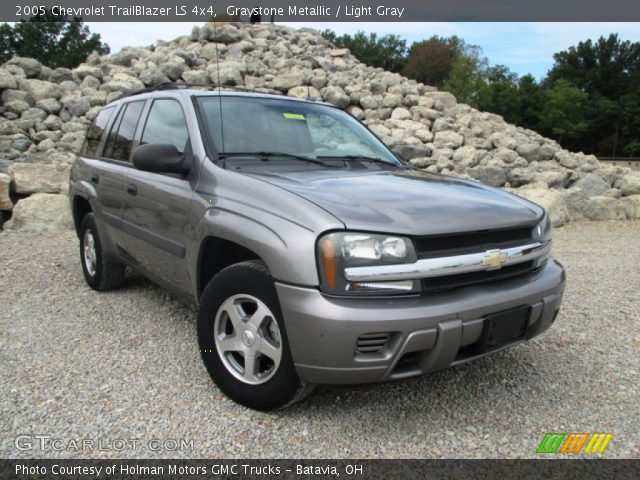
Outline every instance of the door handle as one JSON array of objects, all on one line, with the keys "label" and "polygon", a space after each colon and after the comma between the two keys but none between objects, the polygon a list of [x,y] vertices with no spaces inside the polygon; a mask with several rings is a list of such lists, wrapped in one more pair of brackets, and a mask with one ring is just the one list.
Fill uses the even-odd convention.
[{"label": "door handle", "polygon": [[97,174],[93,174],[92,176],[91,174],[90,180],[92,184],[97,185],[99,182],[99,176]]},{"label": "door handle", "polygon": [[127,184],[126,188],[126,192],[130,195],[134,196],[137,195],[137,185],[133,184]]}]

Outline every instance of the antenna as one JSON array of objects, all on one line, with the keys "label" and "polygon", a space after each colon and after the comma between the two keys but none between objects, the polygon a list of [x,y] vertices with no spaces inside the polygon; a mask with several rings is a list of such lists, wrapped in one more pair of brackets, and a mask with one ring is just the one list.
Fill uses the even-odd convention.
[{"label": "antenna", "polygon": [[[219,59],[218,44],[217,29],[216,22],[214,17],[213,25],[214,29],[214,36],[216,57],[217,77],[217,83],[218,89],[220,121],[221,137],[222,148],[221,152],[225,152],[224,143],[223,115],[221,93],[220,70]],[[223,169],[225,165],[225,161],[223,157]]]}]

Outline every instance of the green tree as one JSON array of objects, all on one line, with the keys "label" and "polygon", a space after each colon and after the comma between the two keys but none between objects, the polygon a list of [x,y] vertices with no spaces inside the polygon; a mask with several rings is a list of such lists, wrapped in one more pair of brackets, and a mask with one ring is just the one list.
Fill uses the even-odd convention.
[{"label": "green tree", "polygon": [[64,67],[71,68],[75,67],[84,61],[90,53],[95,52],[102,54],[109,53],[109,47],[102,42],[99,34],[92,34],[79,17],[70,18],[62,15],[54,15],[48,9],[45,14],[35,16],[26,21],[22,20],[13,25],[5,24],[0,25],[0,63],[4,63],[15,55],[34,58],[50,68]]},{"label": "green tree", "polygon": [[617,34],[611,34],[607,37],[601,37],[596,41],[587,40],[554,55],[555,63],[544,83],[552,84],[559,79],[564,79],[585,93],[589,95],[590,101],[587,107],[588,126],[580,136],[572,141],[572,147],[603,156],[614,156],[622,153],[638,155],[640,151],[637,147],[638,133],[638,111],[640,107],[640,42],[622,41]]},{"label": "green tree", "polygon": [[544,97],[543,90],[541,86],[530,73],[521,77],[518,81],[518,91],[520,99],[520,105],[519,124],[524,127],[534,130],[540,130],[539,123],[539,119]]},{"label": "green tree", "polygon": [[373,67],[377,67],[394,72],[400,72],[406,61],[406,51],[407,53],[406,41],[396,35],[390,34],[379,37],[375,32],[368,35],[359,30],[355,35],[345,34],[339,36],[331,30],[326,30],[322,32],[323,37],[339,48],[348,48],[355,57],[361,62]]},{"label": "green tree", "polygon": [[402,71],[404,75],[423,83],[441,88],[454,94],[460,102],[468,103],[473,106],[478,106],[484,89],[487,83],[486,74],[488,67],[488,60],[483,56],[480,47],[467,43],[459,37],[453,36],[447,38],[434,36],[426,40],[415,43],[411,46],[405,67]]},{"label": "green tree", "polygon": [[487,71],[489,67],[488,59],[482,55],[482,51],[479,46],[468,44],[462,40],[452,36],[454,48],[456,48],[457,54],[449,77],[443,86],[443,89],[450,92],[456,96],[459,102],[465,103],[477,108],[487,84]]},{"label": "green tree", "polygon": [[480,110],[492,112],[501,115],[507,121],[512,123],[521,124],[522,104],[522,100],[519,88],[517,75],[509,70],[506,66],[500,65],[496,65],[487,69],[484,75],[486,83],[479,91],[478,106]]},{"label": "green tree", "polygon": [[551,88],[547,89],[544,94],[544,101],[540,117],[540,126],[548,130],[561,142],[564,138],[577,136],[588,128],[585,106],[589,96],[566,80],[561,78],[556,81]]},{"label": "green tree", "polygon": [[405,65],[402,71],[403,75],[416,80],[424,84],[441,88],[448,79],[451,73],[456,57],[458,53],[454,47],[444,39],[434,36],[426,40],[413,43],[409,50],[409,54]]}]

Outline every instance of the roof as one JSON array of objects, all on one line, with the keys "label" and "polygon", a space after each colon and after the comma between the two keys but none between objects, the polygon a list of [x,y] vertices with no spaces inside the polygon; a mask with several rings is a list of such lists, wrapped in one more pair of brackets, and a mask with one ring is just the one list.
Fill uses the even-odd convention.
[{"label": "roof", "polygon": [[[283,99],[302,102],[327,104],[324,102],[318,102],[311,99],[305,99],[283,95],[276,91],[270,91],[267,89],[251,89],[243,87],[223,87],[219,88],[213,85],[203,84],[164,83],[156,86],[143,89],[124,94],[115,99],[111,103],[134,97],[148,98],[162,92],[170,92],[176,95],[191,96],[195,95],[202,96],[235,96],[260,98]],[[199,88],[208,88],[211,90],[202,90]]]}]

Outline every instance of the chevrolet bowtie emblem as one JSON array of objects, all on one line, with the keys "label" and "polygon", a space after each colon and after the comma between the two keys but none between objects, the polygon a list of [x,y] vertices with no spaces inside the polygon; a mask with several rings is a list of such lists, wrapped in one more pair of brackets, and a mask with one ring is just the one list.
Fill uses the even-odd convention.
[{"label": "chevrolet bowtie emblem", "polygon": [[483,266],[491,269],[500,268],[507,261],[508,255],[505,251],[498,250],[487,251],[484,257],[482,263]]}]

